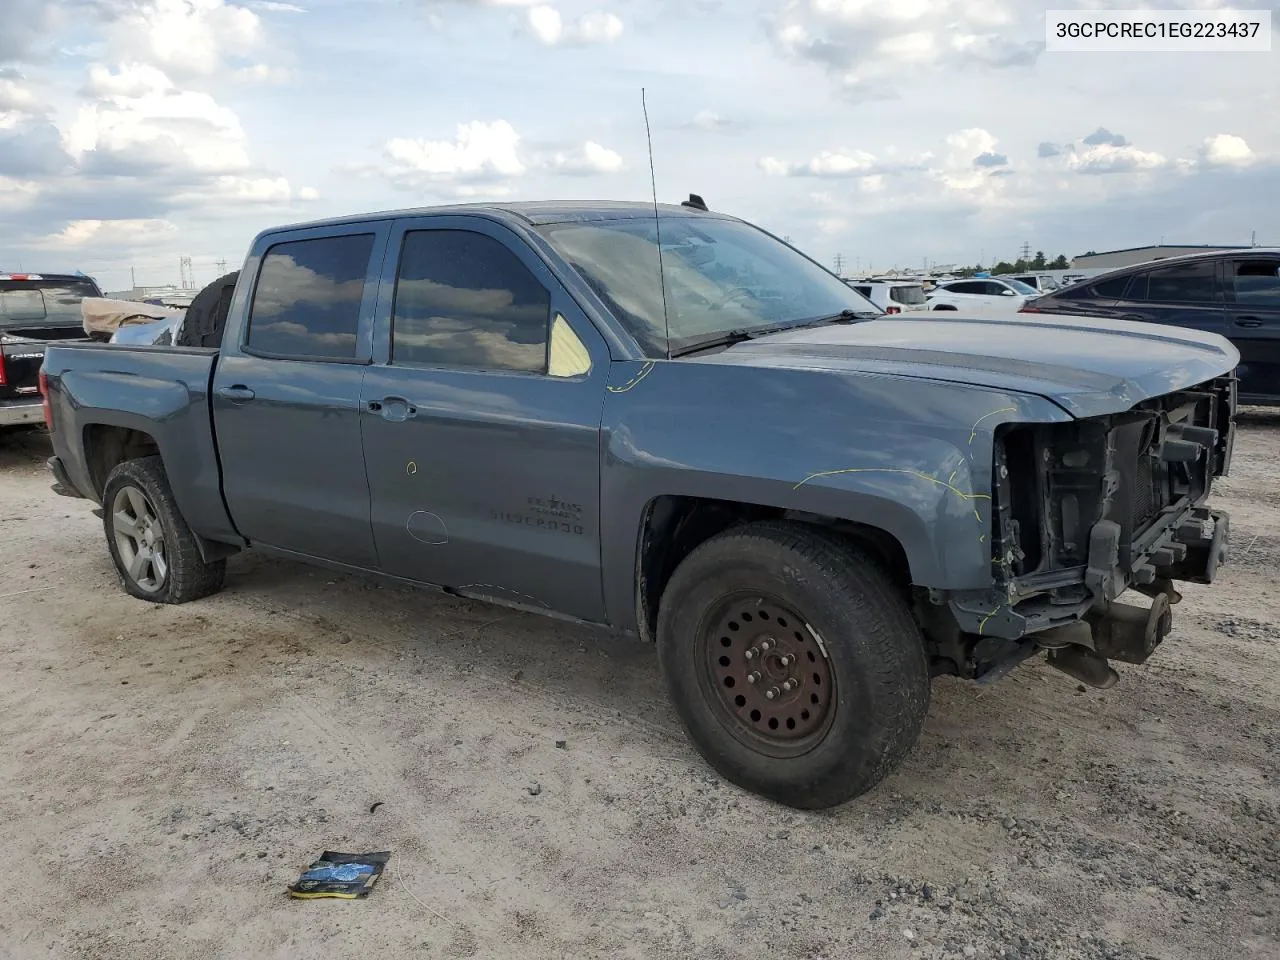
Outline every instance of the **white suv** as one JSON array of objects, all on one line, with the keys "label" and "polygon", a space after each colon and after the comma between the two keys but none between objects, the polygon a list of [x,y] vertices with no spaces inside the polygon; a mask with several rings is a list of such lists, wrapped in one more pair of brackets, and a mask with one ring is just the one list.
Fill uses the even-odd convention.
[{"label": "white suv", "polygon": [[907,281],[847,281],[849,286],[873,302],[876,306],[887,314],[898,314],[906,312],[921,311],[927,309],[925,292],[922,283]]},{"label": "white suv", "polygon": [[934,311],[1016,312],[1028,301],[1041,295],[1037,290],[1017,280],[994,278],[955,280],[938,286],[928,295],[927,309]]}]

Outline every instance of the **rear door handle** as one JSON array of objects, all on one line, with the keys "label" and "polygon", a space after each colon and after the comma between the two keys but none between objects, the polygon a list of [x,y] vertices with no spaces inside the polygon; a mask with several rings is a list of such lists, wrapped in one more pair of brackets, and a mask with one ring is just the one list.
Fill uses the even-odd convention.
[{"label": "rear door handle", "polygon": [[1255,328],[1263,326],[1263,321],[1259,318],[1250,316],[1236,317],[1235,324],[1240,327]]},{"label": "rear door handle", "polygon": [[253,400],[256,395],[253,390],[244,385],[239,384],[235,385],[220,387],[217,391],[218,396],[234,403],[244,403]]}]

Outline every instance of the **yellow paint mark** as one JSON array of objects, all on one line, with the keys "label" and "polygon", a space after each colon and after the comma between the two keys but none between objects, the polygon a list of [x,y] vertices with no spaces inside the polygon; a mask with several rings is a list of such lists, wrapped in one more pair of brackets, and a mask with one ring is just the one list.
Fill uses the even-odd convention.
[{"label": "yellow paint mark", "polygon": [[409,461],[406,466],[406,471],[407,475],[412,476],[417,473],[417,466],[415,461]]},{"label": "yellow paint mark", "polygon": [[947,481],[948,484],[954,484],[955,477],[958,472],[958,467],[951,472],[951,473]]},{"label": "yellow paint mark", "polygon": [[811,481],[820,478],[846,474],[880,472],[913,476],[945,488],[966,501],[981,500],[990,500],[990,495],[965,493],[951,484],[936,477],[917,471],[907,469],[887,468],[851,468],[838,470],[813,473],[792,487],[797,489]]},{"label": "yellow paint mark", "polygon": [[986,539],[985,534],[979,537],[979,540],[980,544],[985,542]]},{"label": "yellow paint mark", "polygon": [[639,373],[630,381],[620,386],[607,386],[608,391],[614,393],[623,393],[632,389],[648,376],[656,365],[654,361],[647,361],[644,365]]},{"label": "yellow paint mark", "polygon": [[970,447],[976,438],[978,430],[978,426],[985,420],[1003,413],[1014,413],[1018,412],[1018,407],[1008,407],[995,410],[981,417],[976,421],[971,429],[971,434],[969,440]]},{"label": "yellow paint mark", "polygon": [[997,614],[1003,608],[999,606],[985,616],[979,625],[979,634],[981,634],[985,628],[989,620]]},{"label": "yellow paint mark", "polygon": [[975,507],[974,511],[975,519],[981,524],[983,521],[981,515],[976,507]]}]

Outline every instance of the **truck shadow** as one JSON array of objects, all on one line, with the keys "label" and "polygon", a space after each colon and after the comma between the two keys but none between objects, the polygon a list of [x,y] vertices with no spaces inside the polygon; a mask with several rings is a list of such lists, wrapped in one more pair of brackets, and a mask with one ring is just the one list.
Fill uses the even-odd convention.
[{"label": "truck shadow", "polygon": [[24,468],[42,464],[52,453],[49,435],[43,426],[15,427],[0,429],[0,471]]},{"label": "truck shadow", "polygon": [[[390,672],[416,676],[415,684],[449,688],[462,679],[499,689],[515,714],[564,716],[568,725],[581,721],[626,745],[626,752],[664,769],[675,779],[716,777],[689,742],[669,701],[652,646],[585,627],[479,602],[317,570],[284,560],[248,555],[233,561],[225,598],[296,622],[287,631],[318,655],[369,674]],[[1205,720],[1195,698],[1181,699],[1141,678],[1140,668],[1122,668],[1122,684],[1113,691],[1086,690],[1037,658],[989,688],[943,677],[933,684],[931,709],[919,742],[899,768],[867,796],[832,811],[803,815],[869,826],[876,818],[941,805],[951,809],[982,807],[986,796],[1000,792],[1014,808],[1042,803],[1059,792],[1063,780],[1085,777],[1100,757],[1132,757],[1152,747],[1138,734],[1194,730]],[[744,803],[774,805],[720,784]],[[1162,726],[1151,728],[1152,715],[1162,716]]]},{"label": "truck shadow", "polygon": [[1240,408],[1237,413],[1237,423],[1243,428],[1259,428],[1263,429],[1280,427],[1280,408],[1251,406]]}]

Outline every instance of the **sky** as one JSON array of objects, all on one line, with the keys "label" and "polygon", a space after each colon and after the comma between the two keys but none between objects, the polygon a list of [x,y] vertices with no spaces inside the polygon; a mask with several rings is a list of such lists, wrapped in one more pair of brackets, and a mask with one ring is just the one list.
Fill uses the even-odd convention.
[{"label": "sky", "polygon": [[[0,270],[83,270],[109,289],[179,282],[179,257],[189,257],[197,286],[240,264],[255,233],[269,226],[378,210],[503,199],[648,199],[651,195],[641,88],[647,93],[658,198],[672,203],[700,193],[711,207],[758,223],[831,266],[838,254],[850,272],[1015,258],[1024,243],[1051,256],[1158,243],[1280,243],[1280,49],[1265,53],[1065,53],[1044,51],[1046,9],[1134,9],[1140,2],[987,0],[0,0]],[[1160,0],[1160,8],[1269,8],[1280,27],[1280,0]]]}]

